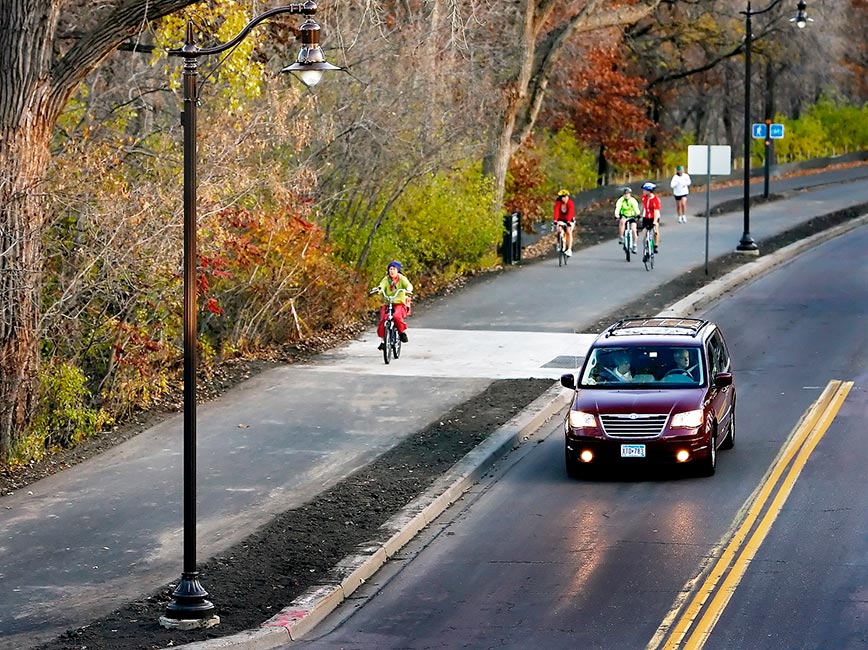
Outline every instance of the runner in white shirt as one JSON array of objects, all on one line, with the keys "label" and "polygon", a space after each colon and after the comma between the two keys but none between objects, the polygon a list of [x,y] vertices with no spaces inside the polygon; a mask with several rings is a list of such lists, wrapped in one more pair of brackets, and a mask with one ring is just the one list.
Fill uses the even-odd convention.
[{"label": "runner in white shirt", "polygon": [[683,166],[679,165],[670,183],[676,203],[676,209],[679,223],[687,223],[686,212],[687,197],[691,181],[690,177],[684,170]]}]

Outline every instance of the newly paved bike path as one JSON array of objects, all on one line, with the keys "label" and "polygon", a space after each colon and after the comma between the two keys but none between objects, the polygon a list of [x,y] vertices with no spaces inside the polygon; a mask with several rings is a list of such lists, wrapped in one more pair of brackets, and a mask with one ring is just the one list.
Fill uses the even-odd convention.
[{"label": "newly paved bike path", "polygon": [[[559,269],[555,260],[526,264],[471,285],[466,290],[417,306],[404,356],[385,367],[372,330],[355,342],[321,356],[312,364],[277,368],[253,378],[212,403],[200,404],[198,423],[198,545],[200,561],[231,546],[280,511],[299,505],[440,415],[502,377],[555,377],[578,363],[592,335],[583,332],[598,317],[704,261],[705,220],[693,217],[688,224],[677,224],[669,197],[664,202],[662,252],[652,273],[646,272],[639,261],[627,264],[613,241],[577,252],[566,269]],[[182,418],[177,415],[102,455],[3,498],[0,513],[0,572],[5,588],[0,599],[0,648],[25,648],[99,616],[178,577],[182,563]],[[866,167],[815,176],[816,189],[751,210],[751,232],[757,241],[820,214],[868,202],[868,179],[827,186],[821,183],[868,177]],[[711,219],[710,258],[732,251],[742,233],[742,214],[733,213]],[[691,213],[701,210],[699,194],[691,195]],[[795,187],[808,184],[802,179],[791,179]],[[777,180],[773,192],[787,189]]]}]

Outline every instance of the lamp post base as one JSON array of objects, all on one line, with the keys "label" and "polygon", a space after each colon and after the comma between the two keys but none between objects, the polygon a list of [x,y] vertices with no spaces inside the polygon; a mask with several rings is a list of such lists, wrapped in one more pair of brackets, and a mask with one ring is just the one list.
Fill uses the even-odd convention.
[{"label": "lamp post base", "polygon": [[740,254],[751,255],[759,255],[759,250],[755,241],[752,237],[749,232],[744,232],[735,251],[735,252]]},{"label": "lamp post base", "polygon": [[178,619],[170,618],[164,615],[159,618],[159,623],[163,628],[183,631],[208,628],[219,625],[221,618],[217,615],[212,615],[208,617],[199,619]]},{"label": "lamp post base", "polygon": [[197,572],[186,572],[182,574],[180,582],[172,594],[173,600],[167,605],[165,613],[159,620],[160,624],[164,627],[172,629],[181,629],[185,630],[212,627],[219,624],[220,618],[215,613],[215,606],[207,598],[209,593],[200,585]]}]

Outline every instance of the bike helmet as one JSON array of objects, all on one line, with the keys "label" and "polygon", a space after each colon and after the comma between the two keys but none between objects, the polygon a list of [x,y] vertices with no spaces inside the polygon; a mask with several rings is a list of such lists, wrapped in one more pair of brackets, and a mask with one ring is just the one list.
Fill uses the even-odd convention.
[{"label": "bike helmet", "polygon": [[656,188],[656,184],[655,184],[651,182],[647,182],[642,185],[642,189],[648,191],[654,191]]},{"label": "bike helmet", "polygon": [[558,197],[567,196],[571,195],[567,189],[561,189],[558,193]]},{"label": "bike helmet", "polygon": [[392,260],[387,266],[387,272],[390,267],[395,267],[399,273],[402,271],[402,264],[398,261]]},{"label": "bike helmet", "polygon": [[629,187],[625,187],[623,188],[622,189],[622,193],[626,195],[627,194],[631,194],[632,192],[631,188]]}]

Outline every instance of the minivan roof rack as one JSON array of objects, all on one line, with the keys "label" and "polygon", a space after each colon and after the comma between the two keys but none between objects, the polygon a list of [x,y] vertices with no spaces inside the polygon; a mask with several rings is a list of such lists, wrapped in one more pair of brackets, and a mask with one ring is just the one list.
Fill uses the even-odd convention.
[{"label": "minivan roof rack", "polygon": [[660,330],[668,330],[672,333],[681,333],[696,337],[710,321],[693,318],[663,318],[659,317],[643,318],[632,317],[620,320],[606,330],[605,337],[616,336],[620,334],[641,335],[658,335],[664,332]]}]

